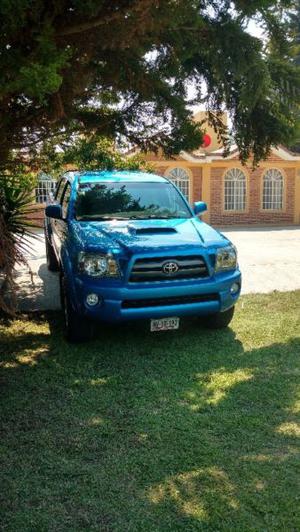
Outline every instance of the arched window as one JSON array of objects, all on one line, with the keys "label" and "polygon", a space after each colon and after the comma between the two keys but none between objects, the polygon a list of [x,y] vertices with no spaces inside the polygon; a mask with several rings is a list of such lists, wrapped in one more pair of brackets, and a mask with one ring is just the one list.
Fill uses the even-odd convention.
[{"label": "arched window", "polygon": [[263,180],[263,209],[266,210],[270,209],[273,210],[281,210],[283,207],[283,192],[284,182],[282,173],[277,169],[268,169],[264,175]]},{"label": "arched window", "polygon": [[244,173],[241,169],[237,168],[232,168],[226,172],[224,180],[224,211],[241,211],[245,210],[246,206],[246,177]]},{"label": "arched window", "polygon": [[183,168],[177,167],[169,171],[167,177],[179,188],[182,193],[186,198],[189,202],[189,174]]}]

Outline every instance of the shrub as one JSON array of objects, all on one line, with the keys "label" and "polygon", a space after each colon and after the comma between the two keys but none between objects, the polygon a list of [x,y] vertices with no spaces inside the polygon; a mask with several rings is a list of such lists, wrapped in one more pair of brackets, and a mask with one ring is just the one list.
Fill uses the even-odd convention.
[{"label": "shrub", "polygon": [[34,224],[29,220],[29,215],[34,212],[32,205],[32,195],[35,184],[35,179],[33,174],[17,173],[13,175],[5,174],[0,175],[0,281],[0,312],[10,314],[14,314],[16,307],[16,286],[14,280],[14,268],[16,264],[28,264],[26,257],[26,253],[31,250],[31,239],[35,237],[32,231]]}]

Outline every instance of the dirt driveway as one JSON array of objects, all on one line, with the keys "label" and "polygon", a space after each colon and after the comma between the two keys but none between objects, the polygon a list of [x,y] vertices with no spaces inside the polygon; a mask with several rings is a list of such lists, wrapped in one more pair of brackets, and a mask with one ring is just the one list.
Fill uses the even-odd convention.
[{"label": "dirt driveway", "polygon": [[[240,266],[243,274],[243,293],[264,293],[276,290],[285,291],[300,289],[300,227],[291,228],[226,229],[222,231],[238,248]],[[28,257],[33,274],[32,279],[24,267],[17,270],[17,280],[19,287],[19,308],[25,310],[43,310],[59,308],[58,274],[47,271],[45,255],[45,247],[42,233],[40,233],[40,239],[34,242],[34,253]]]}]

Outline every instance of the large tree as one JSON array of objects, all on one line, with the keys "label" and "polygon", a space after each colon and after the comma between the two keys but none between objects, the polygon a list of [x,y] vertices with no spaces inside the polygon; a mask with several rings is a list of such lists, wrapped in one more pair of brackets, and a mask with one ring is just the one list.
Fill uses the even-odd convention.
[{"label": "large tree", "polygon": [[[222,136],[226,135],[219,117],[224,106],[231,114],[235,138],[243,160],[253,153],[256,161],[267,155],[270,145],[285,142],[292,136],[294,121],[294,106],[299,100],[299,73],[284,53],[273,58],[264,42],[248,33],[247,26],[251,19],[257,19],[264,28],[266,41],[271,35],[282,38],[284,11],[291,2],[284,0],[84,0],[0,0],[1,31],[0,36],[0,164],[7,166],[13,150],[30,149],[46,139],[63,134],[65,139],[81,132],[91,132],[111,138],[125,139],[145,150],[162,148],[167,155],[194,148],[202,141],[199,127],[193,123],[187,103],[204,104],[211,111],[210,118]],[[187,90],[193,85],[193,102],[187,102]]]},{"label": "large tree", "polygon": [[[290,43],[290,52],[295,64],[297,65],[298,69],[300,69],[300,1],[296,0],[295,3],[294,8],[289,14],[288,22],[290,37],[289,41]],[[298,115],[296,123],[295,134],[293,140],[291,144],[291,149],[300,153],[300,104],[298,107]]]}]

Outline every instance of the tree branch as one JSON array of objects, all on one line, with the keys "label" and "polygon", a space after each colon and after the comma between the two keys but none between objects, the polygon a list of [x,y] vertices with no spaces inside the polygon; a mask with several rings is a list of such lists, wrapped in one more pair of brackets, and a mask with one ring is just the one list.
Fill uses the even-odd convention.
[{"label": "tree branch", "polygon": [[111,22],[120,17],[121,12],[117,12],[107,18],[100,17],[77,25],[71,26],[67,26],[61,30],[56,32],[56,36],[61,37],[78,33],[82,33],[100,26],[105,25]]},{"label": "tree branch", "polygon": [[111,23],[119,18],[123,18],[127,14],[132,14],[136,13],[140,11],[145,15],[145,10],[150,8],[153,4],[153,0],[147,0],[143,2],[137,0],[136,4],[129,9],[117,11],[106,17],[101,16],[97,18],[84,22],[78,24],[73,26],[67,26],[62,29],[57,31],[56,34],[57,37],[62,37],[79,33],[82,33],[95,28]]}]

